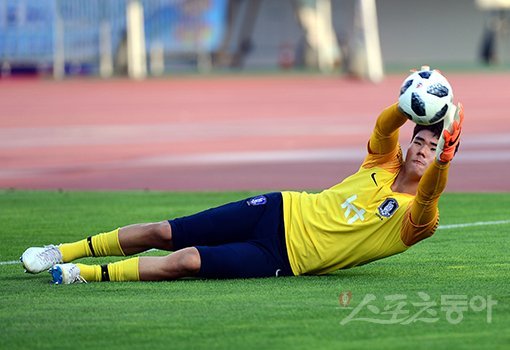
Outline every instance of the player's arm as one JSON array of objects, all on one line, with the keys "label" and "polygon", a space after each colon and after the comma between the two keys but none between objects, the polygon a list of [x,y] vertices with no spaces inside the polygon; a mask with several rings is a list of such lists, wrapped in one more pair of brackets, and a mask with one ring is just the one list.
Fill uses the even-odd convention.
[{"label": "player's arm", "polygon": [[405,244],[410,246],[433,234],[438,223],[438,205],[439,199],[447,184],[449,165],[455,154],[459,144],[463,120],[464,118],[462,105],[460,103],[455,110],[454,117],[448,116],[445,120],[445,124],[436,149],[436,158],[426,171],[420,180],[415,198],[407,214],[407,217],[404,223],[402,233],[402,238]]},{"label": "player's arm", "polygon": [[382,111],[377,120],[368,145],[368,149],[371,154],[386,154],[391,152],[396,148],[398,143],[399,129],[408,119],[398,108],[398,103],[395,103]]}]

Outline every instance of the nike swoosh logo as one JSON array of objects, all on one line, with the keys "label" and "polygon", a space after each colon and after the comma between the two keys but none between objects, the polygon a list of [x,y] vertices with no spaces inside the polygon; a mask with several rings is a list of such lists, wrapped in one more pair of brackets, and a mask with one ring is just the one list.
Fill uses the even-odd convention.
[{"label": "nike swoosh logo", "polygon": [[447,146],[450,147],[452,147],[458,140],[460,136],[460,134],[457,134],[456,138],[453,140],[450,139]]},{"label": "nike swoosh logo", "polygon": [[371,174],[371,177],[374,182],[376,186],[378,186],[377,182],[375,178],[376,173],[375,172]]}]

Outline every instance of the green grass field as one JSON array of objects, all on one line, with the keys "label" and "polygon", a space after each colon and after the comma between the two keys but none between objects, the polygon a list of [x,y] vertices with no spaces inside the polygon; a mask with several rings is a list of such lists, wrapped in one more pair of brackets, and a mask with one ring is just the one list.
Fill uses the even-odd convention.
[{"label": "green grass field", "polygon": [[[10,264],[29,246],[77,240],[85,236],[131,223],[156,221],[193,212],[248,196],[252,193],[79,192],[39,192],[0,190],[0,349],[60,348],[87,349],[108,348],[185,349],[248,348],[324,349],[356,348],[379,349],[411,348],[459,349],[463,348],[508,349],[510,342],[510,225],[509,221],[510,194],[445,194],[440,202],[442,228],[432,237],[403,254],[326,276],[274,278],[251,280],[188,280],[152,283],[102,283],[61,286],[49,285],[49,274],[26,275],[19,264]],[[506,221],[500,224],[457,227],[444,226],[488,221]],[[339,294],[353,293],[347,309],[339,304]],[[453,303],[445,300],[455,294],[460,308],[465,307],[460,320]],[[491,308],[491,316],[483,304],[488,300],[497,301]],[[82,259],[102,263],[116,259]],[[371,296],[377,298],[364,306],[362,300]]]}]

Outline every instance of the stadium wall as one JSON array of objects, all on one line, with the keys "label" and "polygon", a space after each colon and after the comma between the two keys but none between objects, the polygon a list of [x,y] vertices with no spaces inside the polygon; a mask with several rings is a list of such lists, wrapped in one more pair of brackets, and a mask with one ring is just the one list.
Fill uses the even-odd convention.
[{"label": "stadium wall", "polygon": [[[484,23],[489,13],[477,9],[474,0],[381,0],[377,2],[381,48],[385,66],[415,65],[419,63],[440,64],[451,64],[461,66],[471,66],[478,61],[478,55]],[[283,43],[299,46],[301,35],[290,1],[286,0],[270,1],[266,0],[262,3],[253,36],[254,49],[246,61],[246,67],[263,67],[275,64],[279,49]],[[334,26],[340,39],[344,45],[353,40],[353,26],[354,0],[332,0]],[[498,43],[502,60],[510,63],[510,33]]]}]

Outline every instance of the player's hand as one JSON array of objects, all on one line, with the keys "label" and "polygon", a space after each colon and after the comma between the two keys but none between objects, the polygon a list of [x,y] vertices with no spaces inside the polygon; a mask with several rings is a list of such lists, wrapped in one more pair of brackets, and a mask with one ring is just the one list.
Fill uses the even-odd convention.
[{"label": "player's hand", "polygon": [[455,151],[460,141],[460,137],[464,118],[463,106],[460,102],[457,106],[452,106],[450,114],[449,112],[444,120],[444,125],[441,136],[440,136],[436,150],[436,158],[441,162],[446,163],[452,160],[455,154]]}]

